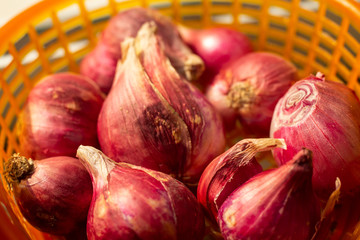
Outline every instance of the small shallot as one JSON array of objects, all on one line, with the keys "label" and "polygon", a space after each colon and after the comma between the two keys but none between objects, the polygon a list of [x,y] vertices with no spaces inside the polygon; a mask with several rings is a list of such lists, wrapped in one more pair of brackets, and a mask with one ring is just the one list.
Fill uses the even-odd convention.
[{"label": "small shallot", "polygon": [[311,181],[312,171],[311,151],[303,149],[293,159],[281,167],[265,171],[254,176],[232,193],[224,202],[219,211],[219,225],[224,238],[227,240],[236,240],[241,239],[256,240],[260,239],[265,240],[279,239],[286,240],[300,240],[309,239],[312,235],[315,229],[315,223],[317,220],[317,209]]},{"label": "small shallot", "polygon": [[[178,73],[189,80],[195,80],[201,75],[204,69],[204,64],[201,58],[192,52],[182,40],[175,25],[169,18],[155,10],[137,7],[122,11],[115,16],[111,18],[101,35],[98,45],[100,45],[101,49],[96,48],[83,61],[81,65],[81,74],[89,77],[102,86],[106,93],[111,88],[113,79],[115,75],[115,68],[112,67],[112,62],[114,59],[118,60],[122,58],[121,43],[127,38],[136,36],[138,31],[145,22],[155,22],[159,29],[157,33],[161,38],[164,43],[164,48],[167,56]],[[102,57],[106,61],[110,63],[109,67],[101,61],[98,57]]]},{"label": "small shallot", "polygon": [[352,192],[360,191],[360,103],[357,97],[352,90],[343,84],[326,80],[323,74],[319,73],[315,76],[310,76],[294,84],[282,98],[278,102],[275,109],[271,127],[271,136],[275,138],[284,138],[288,146],[287,150],[279,149],[274,149],[274,158],[279,164],[283,164],[293,157],[303,146],[314,151],[313,160],[314,169],[313,180],[313,186],[315,191],[320,198],[327,200],[333,189],[334,184],[336,177],[340,178],[342,186],[342,193],[346,194]]},{"label": "small shallot", "polygon": [[69,73],[57,73],[48,76],[41,80],[31,91],[26,101],[25,106],[20,115],[17,127],[17,135],[19,139],[22,154],[26,157],[30,157],[39,160],[45,158],[56,156],[70,156],[75,157],[77,148],[81,144],[87,144],[93,146],[98,146],[97,133],[97,119],[104,100],[104,95],[96,84],[88,78],[77,74]]},{"label": "small shallot", "polygon": [[271,120],[276,103],[286,92],[297,77],[297,71],[294,65],[278,55],[266,52],[253,52],[233,61],[224,67],[214,80],[208,87],[206,91],[206,96],[222,116],[224,120],[230,128],[234,128],[234,122],[238,120],[247,127],[252,129],[257,132],[267,136],[269,132]]},{"label": "small shallot", "polygon": [[[203,29],[194,29],[180,25],[178,27],[181,36],[185,43],[188,44],[193,51],[202,58],[205,64],[206,77],[217,74],[221,69],[225,65],[233,60],[237,59],[253,51],[250,39],[244,34],[238,31],[228,28],[220,28],[222,27]],[[205,83],[209,82],[211,79],[204,79]]]},{"label": "small shallot", "polygon": [[16,201],[22,214],[28,222],[41,231],[57,235],[66,235],[85,228],[88,211],[92,196],[92,186],[90,176],[80,161],[74,157],[61,156],[38,160],[27,159],[15,153],[5,164],[4,174],[8,184],[14,195]]},{"label": "small shallot", "polygon": [[277,147],[287,148],[283,140],[279,139],[263,138],[265,139],[245,139],[240,141],[229,149],[224,153],[214,159],[205,169],[200,179],[197,190],[197,198],[209,215],[215,220],[217,219],[217,213],[222,204],[231,193],[242,184],[255,175],[263,171],[262,167],[256,160],[255,156],[258,152],[267,151]]},{"label": "small shallot", "polygon": [[168,175],[163,173],[125,163],[116,163],[106,156],[99,150],[92,147],[84,146],[80,146],[78,150],[77,156],[87,168],[92,178],[94,192],[92,201],[89,212],[87,226],[87,235],[89,240],[97,239],[98,240],[118,239],[125,240],[178,240],[182,239],[193,240],[197,240],[202,239],[204,232],[204,217],[199,204],[197,202],[195,197],[185,185]]}]

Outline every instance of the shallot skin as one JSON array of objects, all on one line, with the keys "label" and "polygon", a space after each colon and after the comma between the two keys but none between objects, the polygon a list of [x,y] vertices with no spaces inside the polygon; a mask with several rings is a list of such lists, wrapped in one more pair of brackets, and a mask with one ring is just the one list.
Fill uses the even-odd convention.
[{"label": "shallot skin", "polygon": [[215,76],[214,80],[208,87],[206,91],[206,96],[216,109],[222,116],[227,125],[232,128],[236,120],[240,120],[243,125],[265,136],[268,136],[273,112],[277,102],[286,92],[297,78],[297,71],[294,65],[280,56],[276,54],[268,52],[253,52],[234,60],[227,65]]},{"label": "shallot skin", "polygon": [[12,184],[15,199],[23,216],[36,228],[42,231],[56,235],[65,235],[82,228],[85,227],[88,211],[92,196],[92,186],[90,176],[84,167],[78,159],[72,157],[62,156],[47,158],[40,161],[34,161],[34,171],[25,179]]},{"label": "shallot skin", "polygon": [[202,239],[204,232],[204,217],[200,207],[195,197],[185,185],[168,175],[163,173],[125,163],[116,163],[107,157],[100,151],[92,147],[80,146],[78,152],[78,156],[92,176],[94,192],[93,197],[88,216],[87,231],[88,239],[110,239],[133,240],[138,239],[145,240],[160,239],[158,240],[184,239],[195,240]]},{"label": "shallot skin", "polygon": [[313,157],[314,172],[313,177],[313,186],[315,191],[319,197],[326,200],[333,190],[335,179],[339,177],[342,184],[342,193],[354,192],[360,190],[360,120],[360,103],[353,91],[343,84],[325,80],[324,76],[318,74],[317,77],[311,76],[294,84],[278,103],[275,109],[271,127],[271,137],[277,137],[284,138],[288,146],[288,150],[274,149],[273,154],[276,161],[280,164],[286,163],[297,151],[303,147],[310,149],[314,152]]},{"label": "shallot skin", "polygon": [[260,239],[265,240],[279,239],[286,240],[302,240],[310,238],[315,229],[315,223],[317,219],[317,211],[315,197],[311,185],[312,167],[306,152],[300,154],[305,154],[297,162],[292,161],[282,167],[265,171],[256,175],[250,179],[233,192],[224,202],[219,211],[219,224],[224,239],[229,240],[237,240],[241,239],[256,240]]},{"label": "shallot skin", "polygon": [[77,74],[69,73],[57,73],[48,76],[41,80],[31,91],[28,97],[24,108],[20,114],[16,132],[20,142],[21,152],[24,156],[39,160],[45,158],[56,156],[71,156],[75,157],[76,151],[80,144],[86,144],[94,146],[98,146],[97,131],[97,119],[104,100],[104,95],[96,84],[86,77]]}]

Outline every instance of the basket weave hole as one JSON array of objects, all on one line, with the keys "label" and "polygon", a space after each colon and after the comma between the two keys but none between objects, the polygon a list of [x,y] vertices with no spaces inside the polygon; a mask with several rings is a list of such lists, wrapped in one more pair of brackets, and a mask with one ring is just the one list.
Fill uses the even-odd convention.
[{"label": "basket weave hole", "polygon": [[352,65],[346,60],[344,56],[341,56],[340,61],[341,64],[349,71],[353,70],[352,69]]},{"label": "basket weave hole", "polygon": [[319,48],[323,50],[331,56],[333,54],[333,50],[334,46],[329,45],[329,44],[322,41],[320,41],[318,47],[319,45]]},{"label": "basket weave hole", "polygon": [[267,37],[267,39],[266,40],[269,45],[275,45],[280,47],[284,47],[285,45],[285,41],[283,39],[279,39],[272,37]]},{"label": "basket weave hole", "polygon": [[344,49],[350,53],[353,57],[356,57],[356,53],[357,51],[353,48],[354,46],[349,47],[351,46],[346,42],[344,44]]},{"label": "basket weave hole", "polygon": [[167,9],[172,7],[172,3],[168,1],[160,1],[156,2],[152,2],[149,4],[149,8],[160,10],[163,9]]},{"label": "basket weave hole", "polygon": [[182,15],[181,19],[183,19],[181,20],[185,22],[188,21],[201,21],[203,19],[203,15],[201,14],[184,14],[185,15]]},{"label": "basket weave hole", "polygon": [[96,17],[92,19],[91,20],[92,25],[95,25],[100,24],[105,22],[109,22],[108,21],[111,17],[111,15],[102,15],[104,16]]},{"label": "basket weave hole", "polygon": [[335,31],[331,29],[331,30],[328,28],[324,26],[322,28],[322,33],[324,37],[329,37],[334,40],[337,40],[337,33],[333,32]]},{"label": "basket weave hole", "polygon": [[245,14],[239,14],[238,19],[239,23],[245,25],[258,25],[259,23],[259,19],[253,16]]},{"label": "basket weave hole", "polygon": [[229,7],[233,5],[233,1],[227,0],[212,0],[211,3],[211,5],[215,7],[217,6],[221,7],[222,6],[227,6]]},{"label": "basket weave hole", "polygon": [[342,20],[342,17],[336,13],[329,9],[327,9],[325,14],[326,18],[338,25],[340,25]]},{"label": "basket weave hole", "polygon": [[313,19],[310,19],[304,16],[300,15],[299,14],[298,20],[299,22],[311,27],[314,27],[315,23]]},{"label": "basket weave hole", "polygon": [[65,55],[65,51],[63,47],[60,47],[56,49],[49,57],[49,62],[52,63],[58,59],[63,58]]},{"label": "basket weave hole", "polygon": [[56,73],[67,72],[71,71],[70,70],[69,66],[67,65],[63,66],[62,67],[55,70]]},{"label": "basket weave hole", "polygon": [[311,12],[317,12],[319,9],[320,4],[319,1],[313,0],[304,0],[300,1],[300,6],[301,8]]},{"label": "basket weave hole", "polygon": [[242,8],[245,9],[260,10],[261,10],[261,5],[255,3],[247,2],[243,2],[241,5]]},{"label": "basket weave hole", "polygon": [[270,6],[268,9],[268,14],[274,16],[280,17],[284,17],[288,18],[290,16],[290,12],[286,9],[278,6]]},{"label": "basket weave hole", "polygon": [[78,5],[79,4],[73,4],[67,7],[62,9],[62,10],[57,11],[57,15],[59,19],[60,22],[64,22],[69,20],[80,15],[80,9]]},{"label": "basket weave hole", "polygon": [[7,52],[1,56],[0,57],[0,70],[2,70],[8,66],[13,62],[13,56]]},{"label": "basket weave hole", "polygon": [[234,20],[234,18],[232,14],[212,14],[211,17],[211,21],[215,23],[224,24],[232,24]]},{"label": "basket weave hole", "polygon": [[347,82],[346,77],[343,76],[340,72],[336,72],[336,80],[335,78],[336,81],[344,83],[346,86]]},{"label": "basket weave hole", "polygon": [[38,59],[39,55],[38,51],[34,49],[33,49],[30,51],[22,58],[21,63],[21,64],[25,66],[26,65],[28,65]]},{"label": "basket weave hole", "polygon": [[198,0],[182,0],[180,3],[181,6],[187,6],[189,7],[192,6],[190,7],[194,6],[198,6],[202,5],[202,1]]},{"label": "basket weave hole", "polygon": [[84,28],[84,26],[82,25],[78,25],[71,27],[72,28],[66,30],[65,34],[68,36],[74,35],[76,33],[83,30]]},{"label": "basket weave hole", "polygon": [[[2,135],[3,137],[3,139],[1,139],[1,146],[0,146],[2,150],[6,153],[8,153],[9,147],[9,140],[8,136],[4,135]],[[1,127],[1,131],[3,131],[2,126]],[[9,154],[6,155],[10,156]]]},{"label": "basket weave hole", "polygon": [[352,24],[350,24],[348,30],[348,34],[353,38],[360,44],[360,31]]},{"label": "basket weave hole", "polygon": [[74,42],[69,42],[68,47],[69,51],[73,53],[77,52],[85,48],[89,45],[89,40],[87,39],[80,39],[82,40],[72,41]]},{"label": "basket weave hole", "polygon": [[59,41],[57,37],[53,37],[55,38],[52,38],[47,41],[43,43],[43,49],[46,50],[50,48],[52,46],[58,43],[58,41]]},{"label": "basket weave hole", "polygon": [[43,67],[40,65],[38,65],[34,70],[29,73],[29,77],[32,81],[33,79],[35,83],[36,81],[39,77],[39,75],[43,73]]},{"label": "basket weave hole", "polygon": [[324,68],[327,68],[329,63],[327,62],[329,61],[327,61],[321,57],[320,56],[316,56],[315,58],[315,62],[319,64]]},{"label": "basket weave hole", "polygon": [[85,6],[87,10],[87,11],[91,12],[89,11],[94,11],[105,7],[108,6],[109,2],[108,0],[88,0],[84,1]]},{"label": "basket weave hole", "polygon": [[305,57],[306,56],[308,55],[308,50],[297,45],[293,45],[293,52],[299,53],[300,54]]},{"label": "basket weave hole", "polygon": [[27,33],[23,35],[19,40],[14,43],[14,45],[16,49],[17,52],[21,51],[24,47],[30,43],[30,38],[28,34],[29,33]]},{"label": "basket weave hole", "polygon": [[42,34],[53,27],[53,23],[50,17],[46,18],[42,21],[36,25],[35,24],[35,29],[38,35],[41,35]]},{"label": "basket weave hole", "polygon": [[283,32],[286,32],[288,28],[288,26],[287,25],[273,22],[270,22],[269,24],[269,28]]},{"label": "basket weave hole", "polygon": [[310,42],[311,38],[312,37],[308,34],[310,33],[306,33],[299,30],[297,30],[295,34],[296,34],[297,37],[301,38],[301,39],[306,41],[309,42]]}]

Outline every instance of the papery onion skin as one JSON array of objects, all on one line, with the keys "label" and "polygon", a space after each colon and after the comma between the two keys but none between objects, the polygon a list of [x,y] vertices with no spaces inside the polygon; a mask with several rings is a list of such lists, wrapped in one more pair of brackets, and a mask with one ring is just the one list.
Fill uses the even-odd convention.
[{"label": "papery onion skin", "polygon": [[360,145],[360,103],[353,91],[343,84],[329,81],[326,81],[324,76],[320,73],[316,76],[311,76],[294,84],[278,103],[274,112],[271,128],[271,137],[284,138],[288,146],[288,150],[274,149],[273,154],[275,159],[279,164],[283,164],[289,160],[303,146],[304,146],[314,151],[313,162],[314,167],[313,182],[314,189],[320,198],[326,200],[332,192],[335,180],[338,176],[342,184],[342,192],[347,193],[360,190],[360,150],[358,146]]},{"label": "papery onion skin", "polygon": [[268,170],[254,176],[232,193],[224,202],[219,211],[219,223],[222,234],[226,240],[245,239],[269,239],[300,240],[309,239],[314,231],[317,218],[316,203],[311,184],[312,167],[310,151],[304,149],[295,156],[294,159],[287,164],[275,169]]},{"label": "papery onion skin", "polygon": [[[111,18],[106,27],[102,33],[98,43],[102,49],[95,48],[82,62],[80,70],[82,74],[91,78],[101,86],[105,93],[108,93],[115,75],[116,70],[113,66],[113,60],[120,60],[122,56],[120,43],[127,38],[136,36],[138,31],[143,24],[147,22],[154,21],[159,29],[158,33],[164,42],[165,51],[175,69],[188,80],[195,80],[201,75],[204,69],[204,64],[200,57],[194,54],[181,39],[175,25],[169,18],[155,10],[137,7],[123,11]],[[98,57],[104,58],[110,65],[106,66]]]},{"label": "papery onion skin", "polygon": [[182,38],[198,56],[202,58],[205,64],[206,71],[212,74],[217,74],[224,65],[253,51],[252,45],[250,39],[244,34],[238,31],[232,29],[219,27],[215,28],[201,29],[193,29],[180,25],[179,24],[178,28]]},{"label": "papery onion skin", "polygon": [[120,239],[124,240],[135,239],[149,240],[156,239],[162,240],[183,239],[195,240],[202,239],[204,232],[204,217],[200,207],[194,196],[185,185],[166,174],[125,163],[116,163],[107,157],[99,150],[92,147],[84,146],[80,146],[77,155],[86,167],[91,175],[93,181],[94,193],[88,217],[87,230],[88,239]]},{"label": "papery onion skin", "polygon": [[164,54],[161,41],[154,33],[156,26],[151,23],[146,23],[143,27],[136,39],[124,42],[124,59],[118,66],[117,74],[113,87],[105,101],[99,116],[98,129],[99,141],[103,152],[115,161],[122,161],[171,174],[182,181],[189,183],[196,183],[205,167],[211,160],[225,150],[225,137],[221,119],[201,92],[188,82],[183,79],[174,69]]},{"label": "papery onion skin", "polygon": [[352,240],[359,239],[360,221],[360,205],[358,204],[360,200],[360,191],[354,194],[348,195],[341,194],[341,181],[337,177],[335,185],[335,190],[330,196],[325,205],[322,209],[320,221],[316,224],[316,231],[310,240],[317,240],[330,239],[328,240],[347,239]]},{"label": "papery onion skin", "polygon": [[116,69],[118,58],[114,56],[110,51],[109,53],[109,47],[104,43],[100,41],[92,51],[81,61],[80,66],[80,73],[85,76],[86,76],[95,81],[95,83],[99,86],[103,93],[107,94],[110,90],[113,82],[114,76]]},{"label": "papery onion skin", "polygon": [[76,151],[80,144],[86,144],[94,146],[98,146],[97,133],[97,119],[104,100],[104,95],[96,84],[86,77],[77,74],[69,73],[56,73],[43,78],[31,91],[26,101],[25,106],[20,115],[17,125],[17,136],[19,137],[21,152],[24,156],[39,160],[45,158],[56,156],[70,156],[75,157]]},{"label": "papery onion skin", "polygon": [[225,152],[214,159],[205,169],[200,178],[197,190],[197,198],[200,203],[213,220],[217,221],[217,213],[222,204],[229,195],[242,184],[255,175],[263,171],[262,166],[257,161],[255,157],[256,153],[264,151],[268,151],[274,148],[279,147],[286,148],[285,142],[280,139],[260,138],[258,139],[243,139],[230,148]]},{"label": "papery onion skin", "polygon": [[[67,235],[85,227],[86,223],[87,215],[92,196],[92,185],[90,176],[79,160],[73,157],[61,156],[32,161],[18,155],[14,155],[9,161],[5,163],[5,169],[4,173],[8,182],[13,191],[16,203],[17,203],[22,214],[30,224],[41,231],[56,235]],[[22,157],[21,163],[18,163]],[[27,160],[27,164],[23,163]]]},{"label": "papery onion skin", "polygon": [[246,55],[233,61],[224,67],[220,73],[216,75],[214,80],[208,87],[206,91],[206,96],[222,116],[230,129],[234,127],[234,124],[237,119],[245,126],[252,129],[262,135],[267,136],[269,132],[273,112],[277,102],[290,87],[293,82],[297,80],[297,71],[294,65],[277,54],[266,52],[254,52]]}]

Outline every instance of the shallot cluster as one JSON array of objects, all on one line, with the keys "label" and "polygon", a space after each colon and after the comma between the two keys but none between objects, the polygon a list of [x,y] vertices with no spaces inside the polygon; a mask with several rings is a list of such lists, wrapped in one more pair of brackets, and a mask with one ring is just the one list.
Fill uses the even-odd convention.
[{"label": "shallot cluster", "polygon": [[360,101],[351,89],[343,84],[326,80],[324,74],[318,73],[299,80],[295,65],[278,54],[255,50],[249,38],[239,31],[221,27],[196,30],[176,23],[156,10],[141,8],[130,8],[119,13],[110,19],[93,49],[81,62],[80,73],[59,73],[49,74],[33,87],[18,118],[16,133],[20,152],[12,155],[4,164],[4,175],[6,182],[23,217],[38,230],[65,239],[180,240],[223,239],[227,240],[250,239],[279,239],[310,240],[355,238],[360,236],[360,122]]}]

